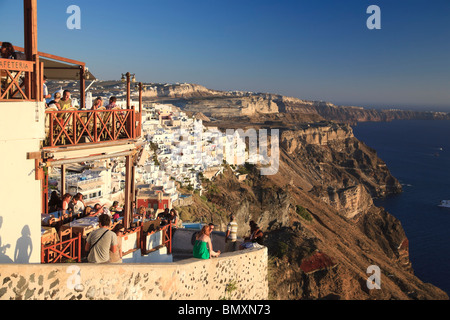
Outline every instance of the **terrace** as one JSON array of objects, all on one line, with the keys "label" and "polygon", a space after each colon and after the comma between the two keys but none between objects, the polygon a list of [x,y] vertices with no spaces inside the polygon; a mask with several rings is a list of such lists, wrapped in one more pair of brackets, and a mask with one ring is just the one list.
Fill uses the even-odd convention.
[{"label": "terrace", "polygon": [[[127,83],[127,103],[125,108],[115,108],[109,111],[105,108],[87,109],[85,98],[87,80],[97,80],[83,62],[38,51],[37,46],[37,0],[24,0],[24,47],[14,46],[15,59],[0,59],[0,102],[5,110],[20,109],[35,115],[34,125],[38,131],[44,133],[43,137],[30,137],[30,141],[39,140],[39,151],[35,147],[27,149],[26,160],[34,160],[35,181],[40,182],[41,211],[43,218],[53,214],[49,224],[41,223],[41,262],[60,262],[65,259],[77,261],[83,258],[82,242],[86,239],[87,230],[94,230],[96,225],[87,222],[85,230],[71,226],[77,223],[76,217],[65,222],[58,213],[50,213],[48,209],[49,191],[48,179],[50,167],[60,167],[61,195],[66,194],[66,166],[77,163],[125,157],[126,166],[125,175],[125,201],[123,219],[127,239],[132,239],[127,247],[134,252],[140,249],[143,255],[149,250],[143,241],[148,237],[142,222],[133,221],[131,203],[135,200],[134,185],[134,175],[136,162],[144,143],[141,137],[142,101],[142,83],[139,84],[139,110],[131,105],[131,74],[127,73],[123,78]],[[66,110],[47,108],[44,97],[44,76],[49,80],[62,80],[79,82],[80,106],[72,106]],[[163,245],[170,249],[170,226],[159,230],[164,236],[168,235],[167,240],[161,240],[159,246]],[[45,121],[41,121],[41,108],[45,104],[44,117]],[[11,111],[9,114],[19,117],[19,112]],[[30,108],[30,102],[36,103],[35,109]],[[14,133],[12,133],[10,142],[14,145]],[[22,130],[28,130],[24,122]]]}]

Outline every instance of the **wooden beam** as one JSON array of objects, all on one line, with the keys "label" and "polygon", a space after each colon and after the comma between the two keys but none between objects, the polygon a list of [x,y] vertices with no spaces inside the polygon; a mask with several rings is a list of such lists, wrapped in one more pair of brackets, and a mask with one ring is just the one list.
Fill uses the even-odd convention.
[{"label": "wooden beam", "polygon": [[[87,64],[84,62],[78,61],[76,60],[58,56],[42,52],[38,51],[37,54],[41,57],[42,57],[67,63],[72,64],[79,66],[84,66]],[[18,46],[14,45],[14,47],[16,51],[25,52],[25,48]],[[2,43],[0,40],[0,45],[1,47]],[[71,68],[63,68],[66,69],[73,69]],[[73,67],[76,69],[77,69],[77,67]]]}]

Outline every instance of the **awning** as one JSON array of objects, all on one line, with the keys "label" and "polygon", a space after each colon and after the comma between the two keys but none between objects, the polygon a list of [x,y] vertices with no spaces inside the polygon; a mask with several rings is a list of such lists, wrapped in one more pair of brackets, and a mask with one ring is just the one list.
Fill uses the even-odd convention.
[{"label": "awning", "polygon": [[[80,65],[66,63],[59,61],[51,60],[46,58],[40,57],[40,61],[44,63],[44,74],[48,80],[71,80],[80,81]],[[86,80],[92,81],[97,80],[93,74],[86,68],[85,71],[86,76]]]},{"label": "awning", "polygon": [[[39,60],[44,63],[44,75],[50,80],[80,80],[80,66],[85,66],[86,63],[42,52],[38,52]],[[92,81],[97,80],[93,74],[86,69],[87,79]],[[26,50],[23,48],[18,46],[14,46],[15,50],[23,53]],[[0,42],[0,46],[3,44]]]}]

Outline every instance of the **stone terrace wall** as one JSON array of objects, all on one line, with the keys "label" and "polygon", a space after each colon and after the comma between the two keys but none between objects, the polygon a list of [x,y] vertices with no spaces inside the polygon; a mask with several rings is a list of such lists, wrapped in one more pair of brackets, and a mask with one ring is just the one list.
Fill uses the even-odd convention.
[{"label": "stone terrace wall", "polygon": [[[224,298],[230,298],[234,300],[268,300],[268,287],[267,248],[223,254],[219,257],[208,260],[188,259],[176,263],[152,264],[124,264],[116,265],[68,264],[46,265],[0,265],[0,300],[114,300],[218,300]],[[226,289],[229,284],[234,284],[236,289],[226,294]]]}]

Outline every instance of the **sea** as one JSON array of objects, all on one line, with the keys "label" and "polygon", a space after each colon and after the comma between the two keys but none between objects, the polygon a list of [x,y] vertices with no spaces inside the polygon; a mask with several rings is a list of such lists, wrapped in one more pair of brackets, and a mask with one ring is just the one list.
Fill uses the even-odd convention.
[{"label": "sea", "polygon": [[415,275],[424,282],[433,284],[443,290],[450,295],[450,208],[443,208],[438,206],[442,200],[450,200],[450,120],[401,120],[389,122],[371,122],[359,123],[353,127],[354,134],[358,139],[377,151],[378,156],[386,163],[391,173],[399,180],[403,187],[403,193],[382,199],[376,199],[375,204],[384,208],[391,214],[400,220],[409,240],[410,248],[410,258]]}]

